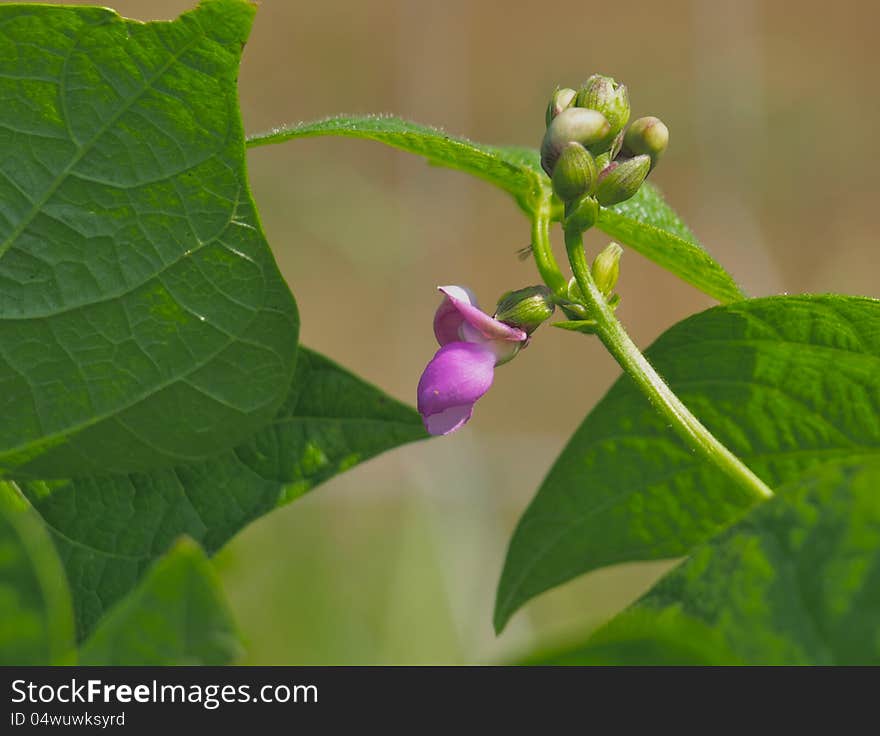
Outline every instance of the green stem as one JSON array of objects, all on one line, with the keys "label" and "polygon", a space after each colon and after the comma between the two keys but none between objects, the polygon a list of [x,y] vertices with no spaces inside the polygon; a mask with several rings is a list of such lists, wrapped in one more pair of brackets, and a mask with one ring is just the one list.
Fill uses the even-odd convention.
[{"label": "green stem", "polygon": [[551,207],[549,200],[539,202],[532,219],[532,249],[536,265],[543,280],[556,297],[566,298],[568,294],[568,282],[561,272],[553,253],[550,238]]},{"label": "green stem", "polygon": [[628,335],[596,285],[587,262],[581,233],[565,231],[565,243],[571,267],[586,304],[597,324],[597,333],[608,350],[660,413],[670,422],[673,428],[691,448],[756,498],[764,500],[774,495],[770,488],[714,436],[689,410],[658,374]]}]

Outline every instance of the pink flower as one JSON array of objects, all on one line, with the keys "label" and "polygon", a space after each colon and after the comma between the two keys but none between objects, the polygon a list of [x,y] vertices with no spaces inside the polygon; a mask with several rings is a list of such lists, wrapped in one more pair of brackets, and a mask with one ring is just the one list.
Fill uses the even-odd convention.
[{"label": "pink flower", "polygon": [[495,366],[512,359],[528,340],[526,332],[498,321],[479,309],[476,299],[469,289],[459,286],[446,286],[438,288],[445,296],[434,317],[434,333],[441,347],[425,368],[418,386],[418,408],[428,432],[433,435],[446,435],[458,429],[470,419],[476,401],[484,395],[492,385]]}]

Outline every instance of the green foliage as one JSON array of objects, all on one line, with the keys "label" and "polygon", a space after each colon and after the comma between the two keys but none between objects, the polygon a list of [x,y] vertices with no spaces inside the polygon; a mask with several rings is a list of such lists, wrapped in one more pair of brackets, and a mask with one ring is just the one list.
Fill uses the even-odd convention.
[{"label": "green foliage", "polygon": [[743,663],[731,653],[722,635],[700,621],[690,618],[673,608],[656,614],[652,611],[630,610],[620,615],[589,638],[585,643],[533,656],[521,663],[525,665],[604,666],[734,665]]},{"label": "green foliage", "polygon": [[117,666],[133,666],[222,665],[230,663],[240,656],[241,648],[238,633],[222,593],[215,571],[197,544],[187,539],[182,539],[152,567],[140,585],[109,613],[80,651],[80,665]]},{"label": "green foliage", "polygon": [[48,535],[39,518],[21,497],[11,483],[0,482],[0,666],[18,666],[71,663],[74,642],[74,629],[70,597],[61,565],[55,553]]},{"label": "green foliage", "polygon": [[[214,572],[200,548],[193,541],[183,539],[151,569],[136,591],[113,609],[80,653],[79,664],[105,665],[227,664],[239,655],[237,634]],[[0,664],[18,666],[74,663],[76,659],[73,610],[64,572],[44,524],[11,482],[0,483]]]},{"label": "green foliage", "polygon": [[[880,447],[880,301],[834,296],[774,297],[714,308],[678,323],[645,353],[675,392],[718,438],[772,487],[798,477],[811,467],[828,460],[874,456]],[[742,514],[753,502],[744,491],[708,464],[699,461],[650,406],[628,377],[622,377],[587,417],[559,457],[520,522],[512,540],[498,590],[495,621],[499,630],[518,607],[535,595],[590,570],[616,562],[682,556]]]},{"label": "green foliage", "polygon": [[731,277],[703,248],[684,223],[665,201],[655,187],[646,181],[631,199],[609,208],[602,208],[597,227],[615,239],[626,244],[641,254],[722,303],[732,302],[744,297],[743,293]]},{"label": "green foliage", "polygon": [[[272,418],[290,386],[298,328],[295,304],[279,273],[261,231],[246,180],[243,135],[235,85],[239,59],[255,9],[245,0],[210,0],[174,22],[141,24],[100,8],[4,5],[0,9],[0,151],[0,393],[5,420],[0,427],[0,472],[13,477],[54,478],[101,472],[129,472],[200,459],[237,444]],[[199,421],[176,421],[182,415]]]},{"label": "green foliage", "polygon": [[[250,521],[378,453],[427,436],[418,414],[320,355],[298,346],[299,316],[262,233],[246,177],[244,148],[327,134],[374,140],[486,180],[510,194],[532,220],[539,269],[557,295],[566,287],[542,235],[563,212],[535,150],[482,145],[391,116],[336,117],[244,139],[236,91],[239,60],[256,9],[247,0],[208,0],[173,22],[139,24],[97,7],[0,6],[0,404],[0,639],[0,664],[72,663],[78,637],[82,664],[226,664],[239,656],[239,639],[208,557]],[[754,497],[674,434],[628,378],[622,378],[587,417],[557,461],[514,533],[498,592],[495,622],[499,631],[524,601],[597,566],[628,560],[693,555],[636,605],[578,647],[533,658],[531,664],[880,663],[880,301],[832,296],[784,297],[738,302],[743,293],[649,184],[632,199],[599,212],[597,227],[726,305],[673,326],[647,354],[691,411],[765,482],[781,488],[778,498],[754,510]],[[608,336],[604,300],[558,327],[602,336],[614,355],[638,377]],[[589,294],[580,240],[569,240],[574,211],[565,240],[584,295]]]},{"label": "green foliage", "polygon": [[880,462],[875,459],[828,463],[780,489],[777,497],[755,509],[742,521],[698,549],[685,562],[666,577],[637,606],[645,611],[678,612],[697,618],[724,636],[727,645],[746,662],[753,664],[880,665]]},{"label": "green foliage", "polygon": [[614,618],[582,644],[530,659],[529,664],[645,664],[866,665],[880,664],[880,493],[880,461],[873,459],[828,462],[781,488],[775,499],[754,509],[745,518],[694,551],[691,556],[657,584],[634,607]]},{"label": "green foliage", "polygon": [[[440,130],[389,116],[343,116],[280,128],[248,138],[248,146],[269,145],[299,138],[330,135],[369,139],[425,157],[430,163],[463,171],[490,182],[513,196],[524,211],[531,216],[546,208],[553,197],[550,180],[541,168],[539,151],[527,148],[488,146],[450,135]],[[646,183],[634,198],[615,207],[603,209],[597,227],[721,302],[728,302],[742,298],[743,294],[730,276],[708,254],[654,188]]]},{"label": "green foliage", "polygon": [[279,128],[269,132],[249,137],[248,146],[262,146],[299,138],[331,135],[369,139],[424,157],[432,164],[460,170],[487,181],[512,195],[527,213],[533,211],[549,183],[530,150],[511,147],[496,147],[479,144],[432,127],[424,126],[391,116],[368,115],[364,116],[341,116]]},{"label": "green foliage", "polygon": [[[186,569],[196,570],[192,550],[176,551],[171,561],[152,567],[182,533],[194,538],[211,554],[251,520],[382,451],[425,436],[419,415],[316,353],[296,347],[299,323],[295,303],[278,271],[261,230],[246,178],[244,141],[236,90],[239,58],[256,8],[244,0],[208,0],[176,21],[142,24],[103,9],[23,5],[2,7],[0,151],[0,393],[7,420],[0,429],[0,474],[13,478],[48,528],[69,579],[78,636],[86,637],[112,605],[113,631],[103,626],[89,645],[91,661],[157,661],[152,653],[131,648],[122,629],[148,624],[125,598],[151,569],[155,571],[135,596],[156,598],[159,572],[184,580]],[[171,648],[161,661],[226,661],[226,653]],[[49,661],[45,652],[34,652],[34,661]]]},{"label": "green foliage", "polygon": [[212,554],[250,521],[303,494],[316,485],[388,449],[426,436],[419,414],[316,353],[300,347],[295,380],[289,394],[272,422],[238,447],[205,461],[144,473],[121,475],[104,475],[49,482],[21,482],[21,488],[50,529],[70,580],[80,639],[85,636],[110,606],[128,593],[158,557],[183,533],[198,541]]}]

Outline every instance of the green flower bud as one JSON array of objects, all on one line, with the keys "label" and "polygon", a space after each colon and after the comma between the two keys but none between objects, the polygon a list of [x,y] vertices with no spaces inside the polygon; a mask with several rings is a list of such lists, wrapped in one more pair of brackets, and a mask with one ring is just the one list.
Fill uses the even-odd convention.
[{"label": "green flower bud", "polygon": [[637,192],[650,170],[651,160],[648,155],[641,155],[628,159],[613,161],[600,172],[595,194],[598,201],[602,206],[610,206],[629,199]]},{"label": "green flower bud", "polygon": [[655,166],[659,158],[667,147],[669,139],[669,132],[667,127],[662,121],[655,117],[643,117],[633,122],[624,137],[624,146],[632,155],[648,155],[651,159],[651,169]]},{"label": "green flower bud", "polygon": [[591,269],[594,281],[601,292],[607,297],[613,292],[619,277],[619,264],[623,249],[618,243],[611,242],[606,248],[597,255],[593,262]]},{"label": "green flower bud", "polygon": [[599,212],[599,204],[595,197],[588,195],[584,195],[578,199],[566,204],[565,213],[565,217],[563,225],[566,230],[575,230],[580,232],[584,232],[594,225],[598,218]]},{"label": "green flower bud", "polygon": [[569,142],[563,149],[553,170],[552,178],[553,190],[564,202],[571,201],[585,194],[590,194],[595,185],[598,172],[593,156],[579,143]]},{"label": "green flower bud", "polygon": [[539,285],[508,292],[503,295],[499,300],[496,308],[495,319],[517,328],[521,329],[530,335],[539,326],[553,315],[555,307],[550,290],[545,286]]},{"label": "green flower bud", "polygon": [[586,147],[606,138],[610,129],[608,122],[601,113],[581,108],[569,107],[558,114],[547,128],[541,147],[541,165],[550,177],[564,146],[571,142],[577,142]]},{"label": "green flower bud", "polygon": [[545,118],[548,127],[552,120],[560,113],[572,105],[577,94],[575,90],[568,88],[557,88],[551,97],[547,108]]},{"label": "green flower bud", "polygon": [[603,114],[609,123],[610,128],[606,142],[610,142],[625,126],[629,119],[630,113],[630,105],[626,85],[616,83],[613,78],[596,74],[586,81],[578,93],[575,102],[576,106],[595,110]]}]

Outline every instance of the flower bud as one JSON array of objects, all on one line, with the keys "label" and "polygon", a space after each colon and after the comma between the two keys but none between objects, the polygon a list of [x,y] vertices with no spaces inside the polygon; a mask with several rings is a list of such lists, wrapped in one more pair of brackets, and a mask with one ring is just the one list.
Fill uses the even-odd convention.
[{"label": "flower bud", "polygon": [[668,145],[669,137],[669,132],[667,127],[662,121],[655,117],[643,117],[633,122],[624,137],[624,146],[632,155],[648,155],[651,159],[651,169],[655,166],[657,161]]},{"label": "flower bud", "polygon": [[598,288],[606,297],[610,296],[616,285],[619,275],[619,264],[623,249],[616,243],[612,242],[597,255],[593,262],[591,269],[593,278]]},{"label": "flower bud", "polygon": [[585,194],[589,194],[595,185],[598,172],[593,157],[580,143],[570,142],[563,149],[553,170],[552,178],[553,190],[564,202],[571,201]]},{"label": "flower bud", "polygon": [[583,232],[587,230],[594,225],[598,218],[599,212],[599,204],[593,196],[585,195],[578,199],[566,204],[565,213],[565,217],[563,225],[566,230],[572,230]]},{"label": "flower bud", "polygon": [[621,161],[613,161],[600,172],[596,189],[596,198],[601,206],[610,206],[624,201],[630,198],[637,192],[650,170],[651,160],[648,155],[640,155]]},{"label": "flower bud", "polygon": [[546,287],[538,285],[508,292],[500,298],[496,308],[495,319],[506,324],[520,329],[529,334],[554,314],[555,307],[550,290]]},{"label": "flower bud", "polygon": [[630,113],[630,105],[626,85],[616,83],[613,78],[596,74],[588,79],[581,88],[577,95],[575,104],[579,107],[595,110],[603,114],[610,126],[606,142],[610,142],[625,126],[629,119]]},{"label": "flower bud", "polygon": [[577,142],[586,147],[606,138],[610,129],[608,122],[601,113],[581,108],[569,107],[558,114],[552,121],[548,127],[541,146],[541,165],[550,177],[564,146],[571,142]]},{"label": "flower bud", "polygon": [[550,99],[545,115],[546,125],[549,126],[553,119],[560,113],[572,105],[577,94],[575,90],[568,88],[557,88]]}]

